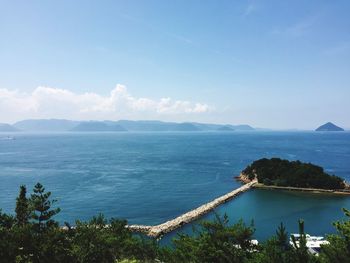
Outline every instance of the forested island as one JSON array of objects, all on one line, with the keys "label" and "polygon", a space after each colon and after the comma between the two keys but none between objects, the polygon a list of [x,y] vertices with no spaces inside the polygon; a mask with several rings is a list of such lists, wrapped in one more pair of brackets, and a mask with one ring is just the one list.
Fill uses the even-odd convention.
[{"label": "forested island", "polygon": [[277,228],[276,234],[267,240],[258,244],[251,242],[254,237],[255,229],[253,222],[249,225],[240,220],[232,224],[226,215],[222,216],[218,215],[211,221],[201,221],[194,229],[194,235],[180,234],[172,240],[172,246],[160,246],[155,239],[150,239],[134,234],[128,229],[126,220],[112,218],[108,220],[101,214],[86,222],[77,220],[74,227],[66,223],[65,227],[60,226],[54,218],[60,211],[51,198],[51,192],[47,192],[39,182],[35,186],[31,195],[27,197],[25,186],[21,186],[16,202],[15,215],[0,212],[0,262],[5,263],[68,263],[111,263],[168,262],[181,263],[185,262],[202,263],[220,262],[225,263],[340,263],[349,262],[350,254],[350,210],[343,209],[346,219],[333,223],[338,233],[327,236],[328,243],[322,246],[318,256],[313,255],[307,248],[303,221],[299,220],[299,231],[300,239],[299,244],[289,242],[288,233],[282,222]]},{"label": "forested island", "polygon": [[304,163],[300,161],[290,161],[277,158],[272,158],[270,159],[264,158],[256,161],[246,167],[242,172],[242,176],[249,180],[257,179],[259,183],[269,186],[270,185],[285,187],[312,188],[319,189],[326,189],[341,190],[346,188],[347,186],[344,180],[340,177],[326,173],[322,167],[309,163]]}]

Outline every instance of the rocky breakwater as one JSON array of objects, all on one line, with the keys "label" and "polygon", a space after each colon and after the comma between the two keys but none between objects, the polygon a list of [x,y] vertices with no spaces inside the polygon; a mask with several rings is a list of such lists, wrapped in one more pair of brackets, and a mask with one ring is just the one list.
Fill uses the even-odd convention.
[{"label": "rocky breakwater", "polygon": [[[250,178],[249,180],[249,176],[245,174],[242,172],[241,172],[239,176],[234,177],[236,180],[242,182],[246,184],[252,182],[252,181]],[[256,174],[255,177],[256,178],[257,178]]]},{"label": "rocky breakwater", "polygon": [[211,211],[218,206],[230,200],[236,196],[248,190],[258,182],[254,180],[222,196],[217,198],[210,202],[203,205],[180,216],[176,218],[155,226],[133,225],[128,226],[129,229],[136,232],[140,232],[145,234],[151,237],[157,238],[180,227],[185,224],[189,223],[192,221],[197,219],[203,215]]},{"label": "rocky breakwater", "polygon": [[127,225],[126,228],[128,228],[130,231],[135,232],[142,233],[148,235],[149,231],[151,230],[152,226],[142,225]]}]

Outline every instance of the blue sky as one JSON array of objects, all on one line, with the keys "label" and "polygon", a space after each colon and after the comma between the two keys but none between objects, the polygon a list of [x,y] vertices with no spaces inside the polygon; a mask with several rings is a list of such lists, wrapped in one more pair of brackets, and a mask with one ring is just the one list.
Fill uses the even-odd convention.
[{"label": "blue sky", "polygon": [[194,121],[237,124],[245,123],[258,127],[285,129],[293,128],[312,129],[330,120],[341,126],[350,127],[350,42],[350,1],[261,1],[179,1],[30,1],[0,1],[0,122],[12,122],[27,118],[119,119],[156,119],[172,121]]}]

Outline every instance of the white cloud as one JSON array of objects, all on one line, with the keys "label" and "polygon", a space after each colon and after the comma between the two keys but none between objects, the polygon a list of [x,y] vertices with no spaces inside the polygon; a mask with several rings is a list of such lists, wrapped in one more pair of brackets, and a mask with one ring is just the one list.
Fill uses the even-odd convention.
[{"label": "white cloud", "polygon": [[5,89],[0,89],[0,122],[12,122],[28,118],[56,118],[79,119],[94,119],[92,120],[105,119],[137,118],[141,119],[145,116],[155,118],[161,118],[166,115],[172,115],[195,114],[206,113],[212,109],[207,104],[195,103],[188,101],[178,100],[174,100],[170,98],[162,98],[158,100],[147,98],[140,98],[132,96],[127,90],[125,86],[118,84],[110,93],[107,97],[96,93],[85,93],[79,94],[68,90],[48,87],[38,87],[30,93],[22,93],[18,91],[13,91]]},{"label": "white cloud", "polygon": [[244,18],[245,17],[250,15],[256,11],[257,10],[257,6],[256,3],[252,2],[250,3],[249,3],[247,7],[245,9],[243,13]]}]

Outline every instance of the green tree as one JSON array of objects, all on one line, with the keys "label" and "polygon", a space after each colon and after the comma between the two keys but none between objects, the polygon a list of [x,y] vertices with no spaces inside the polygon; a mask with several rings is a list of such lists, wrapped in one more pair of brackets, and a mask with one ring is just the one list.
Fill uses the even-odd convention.
[{"label": "green tree", "polygon": [[10,229],[15,223],[15,218],[12,216],[5,213],[2,213],[2,211],[0,208],[0,228],[6,229]]},{"label": "green tree", "polygon": [[55,226],[51,226],[51,227],[39,235],[36,241],[35,258],[35,263],[44,263],[48,262],[53,263],[60,263],[66,262],[73,263],[77,262],[73,254],[72,250],[72,240],[68,237],[67,232]]},{"label": "green tree", "polygon": [[305,263],[318,262],[317,258],[310,253],[308,252],[306,236],[304,229],[304,221],[300,219],[298,222],[299,226],[299,238],[298,243],[295,237],[296,236],[291,235],[291,237],[293,244],[294,249],[292,251],[292,255],[291,255],[296,263]]},{"label": "green tree", "polygon": [[233,225],[229,225],[229,221],[227,215],[222,216],[216,215],[216,218],[212,221],[205,221],[201,222],[199,228],[194,228],[194,234],[190,236],[186,234],[180,234],[177,239],[173,239],[174,251],[167,250],[163,251],[163,261],[168,262],[229,262],[227,263],[234,262],[238,263],[243,262],[250,258],[253,252],[256,248],[251,242],[251,240],[255,230],[252,223],[249,227],[241,220]]},{"label": "green tree", "polygon": [[60,208],[51,209],[52,205],[57,201],[55,200],[50,200],[51,192],[45,192],[45,188],[40,183],[36,183],[33,190],[34,194],[31,195],[30,202],[32,210],[33,211],[31,217],[34,221],[34,225],[39,232],[46,228],[51,226],[57,224],[56,222],[52,220],[53,216],[60,212]]},{"label": "green tree", "polygon": [[277,243],[280,248],[282,251],[286,251],[290,249],[290,246],[288,242],[288,232],[287,232],[285,227],[281,221],[280,225],[276,231],[276,235]]},{"label": "green tree", "polygon": [[322,251],[321,249],[320,257],[323,262],[336,263],[350,262],[350,211],[344,208],[343,209],[344,213],[348,220],[339,221],[335,222],[334,225],[338,233],[334,235],[329,235],[327,238],[330,243],[327,245],[322,246]]},{"label": "green tree", "polygon": [[[50,200],[51,192],[46,192],[44,187],[39,182],[34,186],[33,193],[29,201],[31,212],[31,224],[29,237],[30,237],[32,243],[28,247],[30,259],[34,263],[50,262],[54,263],[63,262],[75,262],[72,251],[72,243],[66,231],[62,230],[53,218],[56,214],[60,212],[60,208],[52,208],[52,206],[57,200]],[[28,253],[24,254],[27,258]]]},{"label": "green tree", "polygon": [[30,215],[29,206],[28,200],[26,196],[26,188],[23,184],[21,187],[20,185],[20,191],[19,195],[16,200],[16,206],[15,210],[16,214],[16,221],[17,225],[22,226],[28,224],[29,216]]},{"label": "green tree", "polygon": [[300,219],[298,223],[299,225],[299,239],[298,241],[294,235],[291,235],[291,238],[293,243],[294,249],[298,258],[298,262],[307,262],[308,256],[308,250],[306,244],[306,235],[304,229],[304,221]]},{"label": "green tree", "polygon": [[254,254],[253,260],[249,262],[266,263],[285,263],[294,262],[293,256],[291,253],[291,248],[288,241],[288,234],[284,225],[281,223],[276,231],[276,235],[269,239],[265,242],[261,244],[259,248],[259,252]]},{"label": "green tree", "polygon": [[15,223],[15,219],[11,216],[4,213],[3,214],[0,208],[0,261],[5,263],[9,262],[10,263],[14,262],[16,253],[16,245],[14,237],[12,230]]},{"label": "green tree", "polygon": [[113,245],[116,241],[117,237],[109,233],[109,229],[106,227],[107,221],[101,213],[99,216],[93,218],[87,223],[79,221],[76,222],[76,229],[71,231],[74,231],[73,244],[73,251],[74,255],[78,262],[85,263],[90,263],[99,262],[103,263],[114,262],[117,258]]}]

